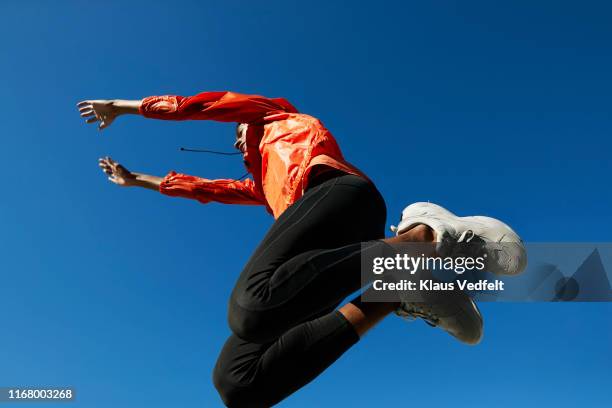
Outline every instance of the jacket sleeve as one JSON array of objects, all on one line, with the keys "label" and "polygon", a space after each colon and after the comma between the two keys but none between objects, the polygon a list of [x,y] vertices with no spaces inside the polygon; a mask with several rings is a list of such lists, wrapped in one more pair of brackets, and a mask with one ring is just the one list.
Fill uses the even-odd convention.
[{"label": "jacket sleeve", "polygon": [[239,180],[221,179],[213,180],[177,173],[172,170],[162,181],[159,188],[160,193],[170,196],[188,198],[197,200],[202,203],[217,202],[231,204],[256,205],[265,205],[265,201],[256,190],[253,179]]},{"label": "jacket sleeve", "polygon": [[224,122],[231,122],[248,123],[257,121],[270,114],[284,112],[297,113],[297,109],[283,98],[268,98],[257,95],[248,95],[230,92],[205,92],[190,97],[171,95],[146,97],[141,102],[139,110],[144,117],[168,120],[212,120]]}]

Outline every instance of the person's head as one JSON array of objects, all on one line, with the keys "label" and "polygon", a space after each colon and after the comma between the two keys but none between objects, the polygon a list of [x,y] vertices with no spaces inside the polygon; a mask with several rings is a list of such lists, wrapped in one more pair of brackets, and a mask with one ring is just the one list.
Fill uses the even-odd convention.
[{"label": "person's head", "polygon": [[234,147],[244,153],[246,152],[246,148],[247,146],[246,141],[246,137],[248,126],[248,124],[244,123],[239,123],[236,128],[236,140],[234,144]]}]

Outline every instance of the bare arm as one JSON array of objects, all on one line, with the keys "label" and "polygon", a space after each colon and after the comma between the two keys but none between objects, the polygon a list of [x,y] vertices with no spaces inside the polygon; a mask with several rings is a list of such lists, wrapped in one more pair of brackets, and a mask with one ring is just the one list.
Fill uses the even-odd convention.
[{"label": "bare arm", "polygon": [[107,176],[110,181],[120,186],[127,187],[133,187],[131,186],[141,187],[156,191],[159,191],[159,187],[163,179],[160,177],[139,173],[129,171],[123,166],[107,156],[99,159],[99,165]]},{"label": "bare arm", "polygon": [[85,118],[87,123],[92,123],[99,122],[98,127],[101,130],[109,126],[118,116],[126,114],[132,114],[139,115],[140,100],[128,100],[115,99],[111,100],[88,100],[82,101],[77,104],[81,117]]}]

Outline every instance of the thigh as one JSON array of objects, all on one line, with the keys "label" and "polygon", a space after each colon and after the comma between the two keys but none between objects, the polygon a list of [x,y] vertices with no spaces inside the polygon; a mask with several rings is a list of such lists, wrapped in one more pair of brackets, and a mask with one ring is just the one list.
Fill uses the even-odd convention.
[{"label": "thigh", "polygon": [[272,226],[248,262],[240,276],[233,294],[240,303],[248,303],[247,299],[240,299],[251,292],[259,290],[262,284],[267,284],[281,265],[298,255],[316,249],[332,249],[354,243],[383,238],[386,218],[386,210],[384,201],[374,186],[364,179],[356,176],[348,175],[332,179],[310,190],[299,200],[287,209]]}]

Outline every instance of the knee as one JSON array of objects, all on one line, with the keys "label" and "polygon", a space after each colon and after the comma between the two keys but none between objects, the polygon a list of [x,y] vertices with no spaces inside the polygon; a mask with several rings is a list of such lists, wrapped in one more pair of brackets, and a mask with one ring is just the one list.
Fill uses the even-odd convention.
[{"label": "knee", "polygon": [[241,386],[236,384],[231,381],[229,373],[226,373],[221,367],[217,366],[213,373],[213,382],[216,389],[225,406],[230,408],[261,407],[266,405],[258,405],[256,396],[253,391],[252,387],[248,386]]},{"label": "knee", "polygon": [[223,370],[216,366],[213,373],[213,383],[220,397],[225,405],[229,407],[233,406],[237,406],[236,404],[238,400],[237,396],[237,392],[238,388],[233,385],[228,381],[227,374]]}]

